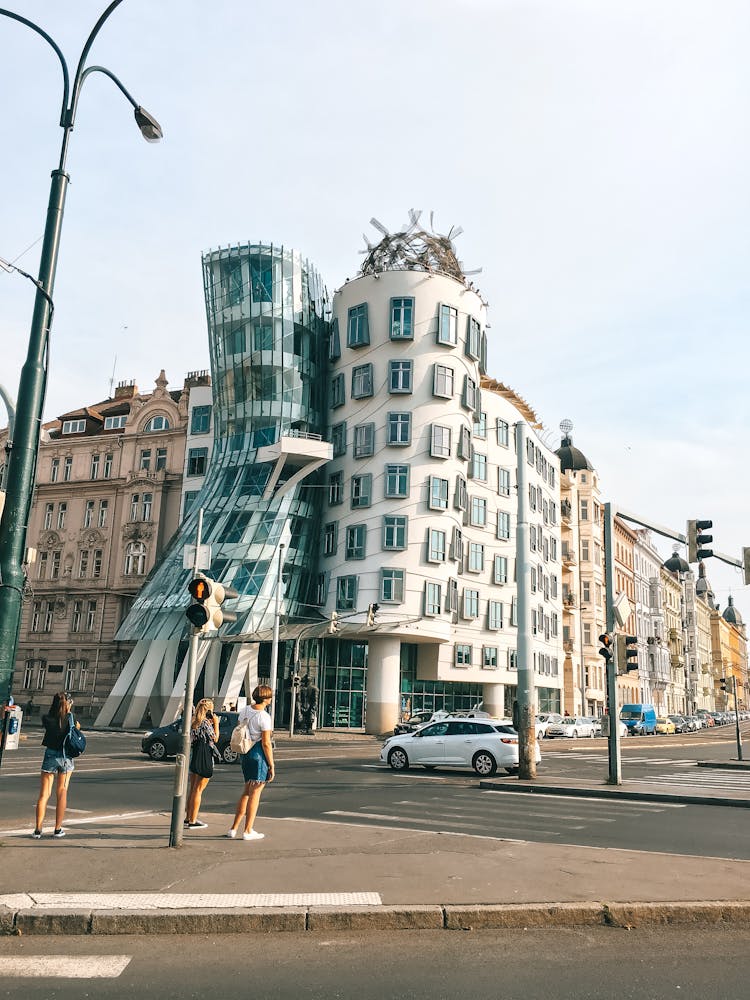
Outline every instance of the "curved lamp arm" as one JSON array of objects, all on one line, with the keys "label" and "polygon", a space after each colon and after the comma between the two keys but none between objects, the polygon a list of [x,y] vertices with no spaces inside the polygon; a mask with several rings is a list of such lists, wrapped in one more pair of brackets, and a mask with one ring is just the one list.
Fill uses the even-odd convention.
[{"label": "curved lamp arm", "polygon": [[44,38],[53,49],[57,55],[61,64],[63,75],[63,96],[60,119],[60,125],[64,126],[68,105],[69,89],[69,73],[66,61],[60,49],[53,39],[42,29],[33,22],[24,17],[6,9],[0,9],[0,15],[5,16],[23,23]]}]

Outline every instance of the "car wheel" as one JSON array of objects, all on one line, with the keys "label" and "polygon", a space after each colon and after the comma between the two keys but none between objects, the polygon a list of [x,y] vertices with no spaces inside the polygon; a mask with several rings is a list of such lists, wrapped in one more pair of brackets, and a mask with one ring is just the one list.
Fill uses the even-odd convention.
[{"label": "car wheel", "polygon": [[228,764],[232,764],[237,762],[240,755],[237,751],[233,750],[230,743],[226,743],[220,750],[223,761]]},{"label": "car wheel", "polygon": [[166,758],[166,745],[160,740],[155,740],[149,745],[148,752],[149,755],[152,760],[162,760]]},{"label": "car wheel", "polygon": [[409,766],[409,761],[406,753],[401,747],[396,747],[389,751],[387,760],[391,769],[399,771],[404,770],[408,770]]},{"label": "car wheel", "polygon": [[479,751],[473,757],[472,765],[476,773],[483,777],[488,777],[494,775],[497,769],[497,764],[492,754],[486,751]]}]

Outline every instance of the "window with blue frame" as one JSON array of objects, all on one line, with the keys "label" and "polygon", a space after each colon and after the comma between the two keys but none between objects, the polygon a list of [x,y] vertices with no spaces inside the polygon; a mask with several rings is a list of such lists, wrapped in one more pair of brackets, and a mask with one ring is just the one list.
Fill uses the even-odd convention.
[{"label": "window with blue frame", "polygon": [[347,347],[354,348],[369,345],[370,341],[369,336],[368,311],[368,306],[366,302],[348,309]]},{"label": "window with blue frame", "polygon": [[351,394],[353,399],[359,399],[373,396],[373,367],[371,363],[362,365],[355,366],[352,371],[352,383]]},{"label": "window with blue frame", "polygon": [[389,363],[389,391],[392,393],[412,393],[412,360],[391,360]]},{"label": "window with blue frame", "polygon": [[358,577],[354,575],[337,577],[336,604],[336,609],[339,611],[355,610],[357,601]]},{"label": "window with blue frame", "polygon": [[361,475],[354,475],[351,479],[351,506],[353,509],[366,507],[371,507],[372,497],[372,476],[370,473]]},{"label": "window with blue frame", "polygon": [[338,471],[330,474],[328,480],[328,501],[330,506],[341,504],[343,501],[343,471]]},{"label": "window with blue frame", "polygon": [[411,435],[411,413],[405,412],[392,412],[387,414],[387,437],[386,441],[387,445],[402,446],[410,445]]},{"label": "window with blue frame", "polygon": [[347,428],[346,421],[343,421],[332,426],[332,433],[333,457],[343,456],[346,452],[346,442]]},{"label": "window with blue frame", "polygon": [[345,404],[345,381],[343,373],[339,373],[333,376],[331,384],[331,408],[336,408]]},{"label": "window with blue frame", "polygon": [[469,315],[467,322],[467,333],[465,354],[475,360],[479,360],[481,356],[481,328],[479,322]]},{"label": "window with blue frame", "polygon": [[338,528],[338,522],[331,522],[324,525],[324,537],[323,556],[329,556],[335,555],[337,550]]},{"label": "window with blue frame", "polygon": [[390,340],[409,340],[413,339],[413,320],[414,298],[391,298],[391,313]]},{"label": "window with blue frame", "polygon": [[367,526],[363,524],[347,526],[346,535],[345,560],[360,560],[365,558],[366,552]]},{"label": "window with blue frame", "polygon": [[354,458],[371,457],[374,453],[375,423],[362,424],[354,427],[353,452]]},{"label": "window with blue frame", "polygon": [[338,360],[341,356],[341,352],[338,320],[334,318],[331,325],[329,333],[329,345],[328,356],[329,360]]},{"label": "window with blue frame", "polygon": [[210,432],[210,423],[212,407],[209,405],[193,406],[191,413],[191,434],[203,434]]},{"label": "window with blue frame", "polygon": [[408,517],[401,515],[386,515],[383,519],[383,549],[394,550],[404,550],[407,546]]},{"label": "window with blue frame", "polygon": [[402,603],[404,599],[404,580],[405,574],[403,569],[391,568],[382,568],[381,574],[380,600],[384,603]]},{"label": "window with blue frame", "polygon": [[429,476],[429,494],[428,505],[431,509],[442,510],[447,510],[448,506],[448,480],[439,477]]},{"label": "window with blue frame", "polygon": [[384,492],[386,498],[392,498],[407,497],[409,488],[409,466],[398,464],[387,464],[385,467],[385,488]]},{"label": "window with blue frame", "polygon": [[439,315],[437,339],[437,343],[449,346],[455,346],[457,343],[457,338],[458,314],[457,309],[446,305],[439,306]]}]

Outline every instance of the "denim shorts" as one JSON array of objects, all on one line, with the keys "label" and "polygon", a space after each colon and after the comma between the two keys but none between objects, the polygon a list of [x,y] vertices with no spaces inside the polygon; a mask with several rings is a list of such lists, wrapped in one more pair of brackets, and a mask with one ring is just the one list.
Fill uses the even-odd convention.
[{"label": "denim shorts", "polygon": [[62,752],[51,748],[46,748],[44,757],[41,768],[42,773],[68,773],[74,771],[74,765],[73,760],[64,756]]},{"label": "denim shorts", "polygon": [[251,782],[255,784],[261,784],[266,782],[269,774],[269,769],[262,746],[261,741],[257,741],[247,753],[241,756],[241,760],[243,775],[245,782]]}]

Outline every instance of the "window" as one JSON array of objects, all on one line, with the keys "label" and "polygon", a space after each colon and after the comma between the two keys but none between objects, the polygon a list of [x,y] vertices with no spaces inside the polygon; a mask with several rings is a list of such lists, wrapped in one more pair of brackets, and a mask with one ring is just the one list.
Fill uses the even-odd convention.
[{"label": "window", "polygon": [[351,394],[353,399],[359,399],[373,396],[373,367],[371,363],[362,365],[355,366],[352,371],[352,385]]},{"label": "window", "polygon": [[409,467],[406,465],[392,465],[390,464],[385,466],[385,498],[395,498],[408,496],[409,476]]},{"label": "window", "polygon": [[72,471],[72,466],[73,462],[72,457],[66,456],[64,460],[63,475],[63,481],[68,483],[71,479]]},{"label": "window", "polygon": [[47,552],[40,552],[37,564],[37,577],[40,581],[46,579],[48,565],[49,553]]},{"label": "window", "polygon": [[369,345],[368,305],[365,303],[357,306],[353,307],[348,310],[348,321],[347,344],[350,348],[354,348]]},{"label": "window", "polygon": [[338,318],[333,318],[329,336],[329,349],[328,354],[329,360],[335,360],[340,358],[341,354],[339,330],[338,323]]},{"label": "window", "polygon": [[97,548],[93,553],[92,577],[97,579],[101,577],[103,556],[103,550]]},{"label": "window", "polygon": [[38,690],[42,690],[45,686],[46,672],[47,666],[46,661],[40,661],[40,664],[37,677],[37,684],[36,686]]},{"label": "window", "polygon": [[81,632],[82,605],[82,601],[76,600],[73,604],[73,608],[71,616],[71,632],[76,633]]},{"label": "window", "polygon": [[155,467],[156,471],[161,471],[166,469],[167,461],[167,448],[156,448],[156,463]]},{"label": "window", "polygon": [[390,340],[406,340],[413,339],[413,314],[414,302],[413,298],[393,298],[391,301],[391,312],[390,335]]},{"label": "window", "polygon": [[479,323],[474,317],[468,317],[465,350],[466,355],[475,360],[479,360],[481,353],[481,328]]},{"label": "window", "polygon": [[104,464],[103,477],[106,479],[111,477],[113,456],[110,454],[106,454]]},{"label": "window", "polygon": [[340,457],[346,453],[346,436],[347,430],[346,421],[343,421],[332,426],[332,434],[333,457]]},{"label": "window", "polygon": [[433,582],[426,582],[425,587],[425,593],[424,614],[431,617],[439,615],[441,611],[441,585]]},{"label": "window", "polygon": [[187,474],[189,477],[198,476],[204,476],[206,472],[208,449],[205,447],[201,448],[192,448],[188,450],[188,455]]},{"label": "window", "polygon": [[60,462],[59,458],[53,458],[51,462],[51,472],[50,481],[54,483],[58,481],[59,473],[59,466]]},{"label": "window", "polygon": [[142,512],[141,521],[151,521],[153,498],[153,493],[143,493],[142,508]]},{"label": "window", "polygon": [[461,529],[457,527],[454,527],[452,541],[451,558],[461,566],[463,565],[464,553],[463,535]]},{"label": "window", "polygon": [[61,502],[58,507],[57,526],[58,530],[61,530],[65,528],[65,524],[67,509],[67,502]]},{"label": "window", "polygon": [[584,603],[590,603],[591,599],[591,586],[590,581],[581,581],[582,593],[582,598]]},{"label": "window", "polygon": [[138,575],[143,575],[145,572],[146,548],[144,543],[138,542],[132,542],[127,545],[125,557],[124,572],[125,576]]},{"label": "window", "polygon": [[462,617],[466,619],[476,619],[479,614],[479,590],[465,588],[463,592],[463,604]]},{"label": "window", "polygon": [[54,509],[54,503],[45,503],[45,511],[43,525],[44,530],[49,530],[52,526],[52,521]]},{"label": "window", "polygon": [[487,499],[479,497],[472,497],[470,507],[470,524],[474,526],[482,527],[486,526],[487,518]]},{"label": "window", "polygon": [[458,591],[457,580],[450,578],[447,585],[446,602],[446,612],[457,612],[458,608]]},{"label": "window", "polygon": [[93,454],[91,459],[90,474],[90,478],[94,480],[98,479],[99,475],[100,459],[100,454]]},{"label": "window", "polygon": [[97,605],[97,601],[88,601],[87,608],[85,630],[87,632],[92,632],[94,629]]},{"label": "window", "polygon": [[487,482],[487,458],[485,455],[475,452],[472,459],[471,470],[472,479],[482,482]]},{"label": "window", "polygon": [[456,485],[454,493],[454,508],[458,510],[466,510],[468,503],[468,497],[466,480],[459,474],[456,479]]},{"label": "window", "polygon": [[492,647],[484,646],[482,652],[482,669],[488,669],[495,670],[498,666],[498,651],[497,647]]},{"label": "window", "polygon": [[83,527],[87,528],[91,526],[93,519],[95,504],[95,500],[87,500],[85,503],[84,517],[83,522]]},{"label": "window", "polygon": [[396,412],[387,413],[387,445],[405,446],[410,444],[411,436],[411,413]]},{"label": "window", "polygon": [[345,381],[343,372],[335,375],[332,380],[331,389],[331,408],[337,408],[345,404]]},{"label": "window", "polygon": [[48,633],[52,631],[54,611],[54,602],[50,601],[34,601],[32,609],[31,632],[44,632]]},{"label": "window", "polygon": [[583,498],[580,502],[580,518],[582,521],[586,521],[589,519],[588,506],[588,500]]},{"label": "window", "polygon": [[151,461],[151,456],[152,454],[151,449],[141,449],[140,454],[140,462],[139,466],[140,470],[144,471],[148,471],[150,469]]},{"label": "window", "polygon": [[392,568],[383,568],[381,571],[381,577],[380,598],[383,603],[402,603],[404,598],[404,570]]},{"label": "window", "polygon": [[192,407],[191,416],[191,434],[205,434],[210,431],[211,409],[211,405],[201,405]]},{"label": "window", "polygon": [[99,501],[99,508],[97,524],[100,528],[105,527],[107,522],[108,500],[103,499]]},{"label": "window", "polygon": [[144,428],[144,433],[148,433],[167,430],[171,427],[168,419],[162,415],[156,415],[148,421]]},{"label": "window", "polygon": [[454,370],[450,367],[443,365],[435,364],[433,372],[433,395],[447,398],[451,398],[454,393]]},{"label": "window", "polygon": [[366,525],[353,525],[346,528],[346,539],[345,558],[348,560],[357,560],[365,558],[366,550],[366,545],[367,529]]},{"label": "window", "polygon": [[467,374],[464,377],[462,400],[462,405],[469,410],[475,410],[479,403],[479,395],[476,382]]},{"label": "window", "polygon": [[438,529],[433,529],[428,529],[427,546],[427,558],[429,562],[437,563],[446,561],[446,532]]},{"label": "window", "polygon": [[590,544],[588,539],[581,539],[581,561],[590,561]]},{"label": "window", "polygon": [[126,413],[121,415],[105,417],[104,430],[120,429],[125,427],[127,419]]},{"label": "window", "polygon": [[473,427],[473,437],[480,439],[485,440],[487,435],[487,415],[483,412],[476,412]]},{"label": "window", "polygon": [[503,540],[510,540],[510,515],[506,512],[498,511],[497,532],[497,538]]},{"label": "window", "polygon": [[400,515],[386,515],[383,519],[383,548],[393,550],[404,550],[407,546],[407,535],[408,517]]},{"label": "window", "polygon": [[480,543],[470,542],[469,547],[468,571],[478,573],[484,571],[484,545]]},{"label": "window", "polygon": [[133,494],[131,497],[130,521],[134,521],[138,520],[138,517],[140,505],[140,494]]},{"label": "window", "polygon": [[61,433],[64,435],[82,433],[86,430],[86,423],[85,419],[80,419],[78,420],[69,420],[63,422]]},{"label": "window", "polygon": [[392,393],[412,393],[412,360],[391,360],[389,363],[389,391]]},{"label": "window", "polygon": [[437,343],[452,346],[457,345],[457,309],[446,305],[440,305],[437,339]]},{"label": "window", "polygon": [[59,550],[52,553],[50,579],[58,579],[60,575],[61,557],[61,553]]},{"label": "window", "polygon": [[329,522],[324,527],[324,556],[330,556],[335,555],[337,548],[338,522]]},{"label": "window", "polygon": [[497,428],[497,444],[503,446],[508,447],[509,443],[509,426],[507,422],[501,419],[497,419],[496,430]]},{"label": "window", "polygon": [[467,644],[457,644],[455,646],[455,666],[460,667],[467,667],[471,666],[472,658],[472,647]]},{"label": "window", "polygon": [[430,509],[443,510],[448,510],[448,480],[432,476],[429,479],[429,496],[428,505]]},{"label": "window", "polygon": [[498,468],[498,494],[505,496],[510,496],[511,482],[510,470],[502,468]]},{"label": "window", "polygon": [[358,576],[344,576],[337,578],[336,609],[340,611],[355,610],[357,597],[358,583]]},{"label": "window", "polygon": [[451,454],[451,428],[441,425],[433,424],[431,428],[431,440],[430,453],[432,457],[446,458],[450,458]]},{"label": "window", "polygon": [[491,600],[488,603],[488,630],[501,630],[503,627],[503,603]]},{"label": "window", "polygon": [[508,649],[507,653],[508,655],[508,669],[513,670],[517,670],[517,650],[513,649]]},{"label": "window", "polygon": [[354,429],[353,452],[354,458],[360,458],[372,456],[374,452],[375,423],[370,423],[362,425],[357,425]]},{"label": "window", "polygon": [[372,499],[372,475],[368,474],[351,476],[351,506],[353,509],[370,507]]},{"label": "window", "polygon": [[469,428],[465,426],[461,426],[459,433],[458,447],[457,452],[459,458],[466,460],[470,460],[472,456],[471,436]]},{"label": "window", "polygon": [[518,623],[517,618],[517,597],[513,595],[511,603],[511,607],[510,624],[516,627]]},{"label": "window", "polygon": [[330,474],[328,481],[328,501],[330,506],[341,504],[343,500],[343,470]]},{"label": "window", "polygon": [[35,660],[27,660],[24,669],[23,683],[22,685],[24,689],[29,689],[32,685],[34,666]]}]

